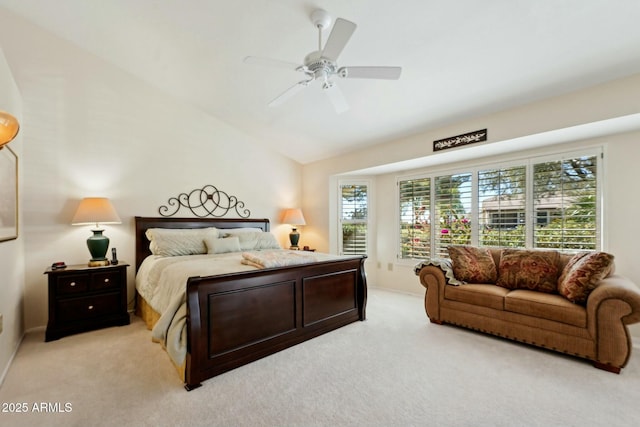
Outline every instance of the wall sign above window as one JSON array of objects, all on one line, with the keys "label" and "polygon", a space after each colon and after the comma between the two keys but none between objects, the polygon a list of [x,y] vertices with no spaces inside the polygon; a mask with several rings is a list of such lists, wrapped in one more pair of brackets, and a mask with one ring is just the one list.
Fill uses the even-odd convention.
[{"label": "wall sign above window", "polygon": [[485,129],[476,131],[460,135],[439,140],[433,142],[433,152],[438,151],[446,149],[453,148],[465,145],[488,140],[487,139],[487,129]]}]

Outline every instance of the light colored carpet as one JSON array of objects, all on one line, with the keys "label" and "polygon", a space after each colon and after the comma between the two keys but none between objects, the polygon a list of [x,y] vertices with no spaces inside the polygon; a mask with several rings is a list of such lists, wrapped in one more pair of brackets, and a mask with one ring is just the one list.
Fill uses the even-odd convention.
[{"label": "light colored carpet", "polygon": [[[356,323],[206,381],[201,388],[187,393],[160,345],[151,342],[150,333],[138,318],[132,316],[132,324],[71,336],[49,343],[43,343],[43,332],[30,333],[25,338],[0,390],[0,402],[5,410],[9,403],[27,403],[28,413],[0,413],[0,425],[7,426],[327,426],[355,425],[370,426],[636,426],[640,424],[640,356],[636,353],[620,376],[593,368],[588,362],[458,328],[429,324],[424,311],[422,298],[370,288],[367,321]],[[50,413],[33,412],[33,405],[43,402],[64,409],[69,402],[71,411]]]}]

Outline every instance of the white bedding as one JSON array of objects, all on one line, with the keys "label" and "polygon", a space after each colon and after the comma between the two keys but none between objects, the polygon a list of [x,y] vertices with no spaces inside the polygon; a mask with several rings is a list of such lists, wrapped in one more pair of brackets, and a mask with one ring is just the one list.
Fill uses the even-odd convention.
[{"label": "white bedding", "polygon": [[[152,337],[155,341],[163,343],[169,355],[178,366],[183,364],[186,354],[186,282],[189,277],[215,275],[236,272],[257,270],[255,266],[243,264],[243,252],[232,252],[232,253],[177,256],[168,257],[152,255],[145,259],[138,270],[136,277],[136,288],[138,292],[155,311],[162,315],[152,330]],[[338,256],[320,253],[313,253],[306,256],[306,262],[314,262],[325,261],[341,258]],[[291,252],[283,249],[273,250],[255,251],[274,257],[279,253],[283,254],[285,258],[290,258]]]}]

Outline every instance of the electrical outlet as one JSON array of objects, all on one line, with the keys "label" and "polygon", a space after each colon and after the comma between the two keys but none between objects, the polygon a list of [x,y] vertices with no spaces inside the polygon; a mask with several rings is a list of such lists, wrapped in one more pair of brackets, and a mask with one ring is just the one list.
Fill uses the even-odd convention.
[{"label": "electrical outlet", "polygon": [[393,271],[393,263],[388,263],[387,267],[388,271]]}]

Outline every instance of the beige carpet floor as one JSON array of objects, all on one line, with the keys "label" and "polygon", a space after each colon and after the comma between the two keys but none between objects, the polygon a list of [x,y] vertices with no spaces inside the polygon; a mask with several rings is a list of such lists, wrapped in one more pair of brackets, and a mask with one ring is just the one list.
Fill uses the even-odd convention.
[{"label": "beige carpet floor", "polygon": [[[370,289],[367,321],[356,323],[204,382],[202,387],[187,393],[162,348],[150,341],[150,333],[135,316],[131,325],[78,334],[45,344],[43,331],[27,334],[0,388],[0,426],[381,426],[640,426],[640,352],[636,351],[620,376],[599,370],[581,360],[449,326],[428,324],[421,297]],[[5,412],[20,405],[26,412]]]}]

